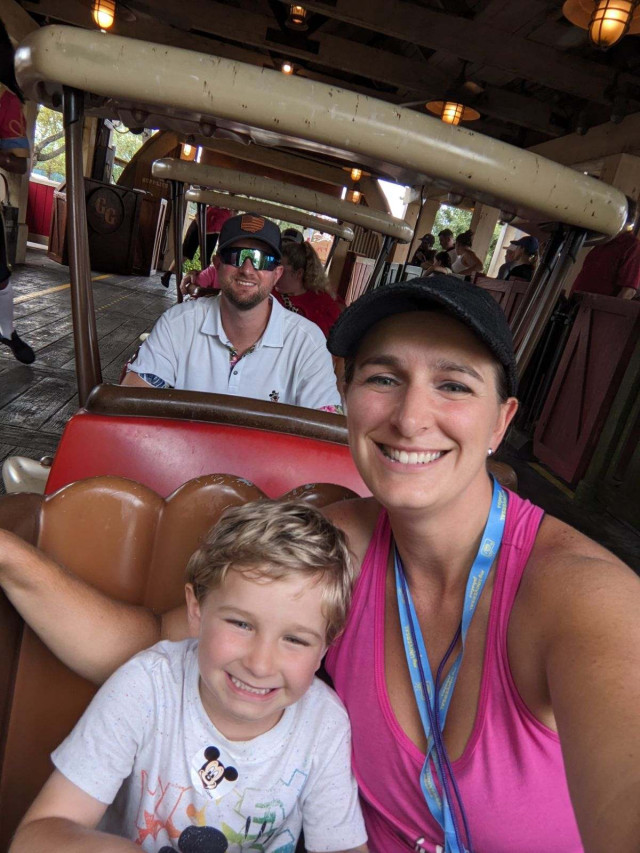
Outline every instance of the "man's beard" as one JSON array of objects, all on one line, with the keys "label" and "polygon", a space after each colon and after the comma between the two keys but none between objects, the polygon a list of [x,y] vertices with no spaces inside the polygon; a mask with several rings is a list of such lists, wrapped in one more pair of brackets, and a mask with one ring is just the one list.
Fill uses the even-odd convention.
[{"label": "man's beard", "polygon": [[258,305],[268,297],[269,293],[265,293],[260,287],[256,287],[255,292],[251,294],[250,298],[246,299],[240,299],[234,291],[231,285],[227,288],[221,288],[223,294],[229,302],[241,311],[247,311],[252,309]]}]

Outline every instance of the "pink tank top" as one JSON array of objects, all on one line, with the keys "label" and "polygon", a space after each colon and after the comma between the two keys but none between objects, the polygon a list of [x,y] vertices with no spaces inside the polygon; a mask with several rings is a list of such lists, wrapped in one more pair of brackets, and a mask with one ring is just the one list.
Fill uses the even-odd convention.
[{"label": "pink tank top", "polygon": [[[507,627],[512,606],[543,515],[542,510],[510,492],[504,535],[496,570],[478,708],[472,734],[461,758],[451,763],[470,826],[474,853],[578,853],[583,850],[570,800],[558,736],[532,716],[517,692],[507,658]],[[442,831],[426,806],[418,781],[425,757],[400,728],[391,708],[384,676],[384,630],[385,580],[392,534],[386,512],[381,512],[357,582],[347,628],[328,653],[325,664],[347,709],[353,726],[353,766],[360,789],[372,853],[412,852],[416,839],[424,837],[427,852],[444,843]]]}]

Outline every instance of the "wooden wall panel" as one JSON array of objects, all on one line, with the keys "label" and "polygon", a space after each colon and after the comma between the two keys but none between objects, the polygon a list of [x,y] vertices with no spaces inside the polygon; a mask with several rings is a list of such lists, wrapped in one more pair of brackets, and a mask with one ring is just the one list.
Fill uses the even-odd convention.
[{"label": "wooden wall panel", "polygon": [[585,472],[640,330],[640,302],[586,293],[577,295],[580,307],[562,358],[534,434],[533,449],[536,457],[568,483],[575,484],[581,479]]}]

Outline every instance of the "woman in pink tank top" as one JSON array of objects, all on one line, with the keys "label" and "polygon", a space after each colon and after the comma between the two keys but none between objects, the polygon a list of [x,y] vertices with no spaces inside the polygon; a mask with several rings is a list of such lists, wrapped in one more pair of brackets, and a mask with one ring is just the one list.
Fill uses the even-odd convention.
[{"label": "woman in pink tank top", "polygon": [[[345,359],[345,390],[351,451],[372,498],[339,503],[327,512],[346,532],[360,570],[347,627],[327,656],[328,667],[353,723],[353,761],[362,796],[372,853],[400,853],[414,850],[451,853],[638,853],[640,846],[640,590],[638,578],[607,551],[514,495],[492,485],[485,461],[499,446],[516,410],[516,368],[510,331],[500,308],[484,290],[444,275],[381,287],[361,297],[340,316],[329,334],[329,351]],[[44,640],[77,672],[103,679],[120,664],[123,647],[131,653],[161,638],[158,619],[106,598],[30,549],[27,555],[10,539],[0,562],[0,585]],[[183,639],[186,623],[175,611],[163,623],[162,638]]]},{"label": "woman in pink tank top", "polygon": [[[510,331],[500,308],[484,290],[448,277],[436,276],[373,290],[354,303],[334,325],[327,344],[333,355],[345,357],[345,392],[351,449],[357,466],[374,498],[337,504],[329,515],[348,532],[352,549],[361,567],[347,628],[327,655],[327,668],[352,720],[354,767],[363,800],[371,850],[375,853],[416,850],[485,853],[629,853],[640,850],[640,634],[638,579],[610,553],[512,493],[493,491],[485,460],[498,448],[516,411],[516,368]],[[437,709],[423,698],[436,695]]]}]

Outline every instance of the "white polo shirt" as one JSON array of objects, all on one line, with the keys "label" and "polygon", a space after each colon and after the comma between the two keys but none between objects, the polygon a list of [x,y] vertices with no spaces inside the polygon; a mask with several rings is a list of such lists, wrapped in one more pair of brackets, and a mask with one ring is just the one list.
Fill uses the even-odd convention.
[{"label": "white polo shirt", "polygon": [[231,364],[233,348],[224,330],[220,314],[220,296],[186,301],[167,310],[157,321],[150,336],[141,346],[137,358],[128,368],[145,378],[144,374],[158,377],[172,388],[242,396],[318,409],[341,404],[331,357],[327,349],[325,336],[316,324],[286,309],[270,296],[271,312],[265,332],[251,351],[245,354],[235,365]]}]

